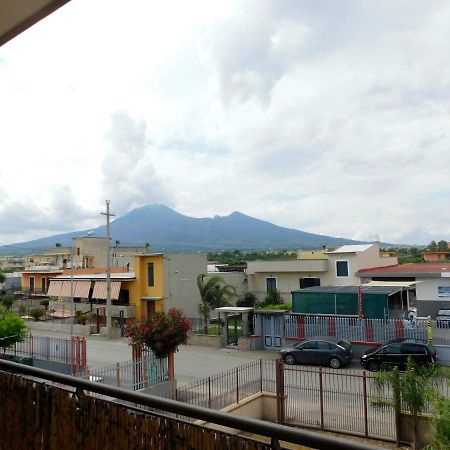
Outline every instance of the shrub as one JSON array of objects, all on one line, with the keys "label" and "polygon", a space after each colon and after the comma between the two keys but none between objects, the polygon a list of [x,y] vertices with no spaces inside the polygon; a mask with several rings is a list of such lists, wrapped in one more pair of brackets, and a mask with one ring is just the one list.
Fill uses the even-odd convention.
[{"label": "shrub", "polygon": [[83,313],[83,312],[78,310],[78,311],[75,312],[75,319],[78,324],[80,324],[85,325],[89,318],[89,314],[87,313]]},{"label": "shrub", "polygon": [[25,324],[24,320],[15,314],[10,312],[5,311],[3,308],[0,308],[0,348],[5,349],[17,342],[22,342],[26,337],[29,331],[29,329]]},{"label": "shrub", "polygon": [[40,305],[45,307],[45,309],[47,309],[49,304],[49,300],[47,299],[43,299],[40,301]]},{"label": "shrub", "polygon": [[34,308],[29,311],[29,315],[35,320],[33,321],[38,321],[41,317],[45,315],[45,310],[44,310],[40,308]]},{"label": "shrub", "polygon": [[246,292],[243,296],[236,301],[236,306],[241,307],[254,307],[256,303],[257,299],[254,293],[250,292]]},{"label": "shrub", "polygon": [[5,295],[4,295],[1,301],[2,305],[8,310],[10,309],[14,302],[14,298],[11,294],[7,294]]},{"label": "shrub", "polygon": [[149,318],[144,321],[136,321],[131,323],[126,326],[126,336],[130,339],[130,344],[150,348],[154,353],[156,357],[161,358],[168,356],[168,354],[177,349],[180,344],[187,344],[188,334],[191,327],[190,323],[184,315],[181,309],[171,308],[168,313],[160,312],[156,312]]}]

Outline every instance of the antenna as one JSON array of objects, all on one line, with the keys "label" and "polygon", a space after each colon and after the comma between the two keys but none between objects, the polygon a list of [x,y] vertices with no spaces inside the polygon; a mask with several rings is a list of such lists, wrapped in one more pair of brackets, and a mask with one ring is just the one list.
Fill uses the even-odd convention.
[{"label": "antenna", "polygon": [[373,235],[370,235],[369,238],[372,239],[379,244],[380,244],[380,238],[378,233],[377,233]]}]

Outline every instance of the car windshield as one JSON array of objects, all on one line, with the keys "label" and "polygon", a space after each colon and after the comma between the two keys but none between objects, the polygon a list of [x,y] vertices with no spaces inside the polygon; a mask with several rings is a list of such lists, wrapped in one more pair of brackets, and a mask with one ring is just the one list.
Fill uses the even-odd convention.
[{"label": "car windshield", "polygon": [[446,310],[442,309],[440,311],[439,309],[438,315],[443,316],[450,316],[450,310]]},{"label": "car windshield", "polygon": [[347,350],[350,350],[352,347],[352,345],[348,342],[344,340],[342,340],[337,343],[337,345],[338,345],[342,347]]}]

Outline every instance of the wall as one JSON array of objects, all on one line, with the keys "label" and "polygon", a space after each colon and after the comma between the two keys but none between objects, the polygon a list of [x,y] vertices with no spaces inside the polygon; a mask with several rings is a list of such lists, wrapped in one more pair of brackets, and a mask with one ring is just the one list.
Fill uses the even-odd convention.
[{"label": "wall", "polygon": [[416,291],[418,315],[421,316],[426,316],[430,315],[434,319],[439,309],[450,309],[450,297],[438,297],[438,286],[446,286],[450,288],[450,278],[441,277],[433,279],[417,278]]},{"label": "wall", "polygon": [[197,284],[197,278],[199,274],[206,273],[207,267],[207,257],[206,253],[173,253],[164,255],[164,311],[174,307],[183,309],[184,313],[188,316],[198,316],[198,306],[200,302],[200,296]]},{"label": "wall", "polygon": [[223,279],[226,284],[233,286],[236,290],[236,297],[234,300],[233,304],[235,304],[235,301],[241,296],[248,291],[248,285],[247,274],[243,272],[214,272],[209,274],[208,272],[207,279],[213,276],[218,276]]}]

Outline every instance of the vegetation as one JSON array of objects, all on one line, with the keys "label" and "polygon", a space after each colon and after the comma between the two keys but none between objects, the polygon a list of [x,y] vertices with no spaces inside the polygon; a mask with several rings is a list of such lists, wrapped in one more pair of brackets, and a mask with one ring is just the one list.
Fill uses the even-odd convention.
[{"label": "vegetation", "polygon": [[1,304],[9,311],[14,302],[14,296],[11,294],[6,294],[2,297]]},{"label": "vegetation", "polygon": [[144,321],[138,321],[132,322],[126,326],[125,332],[132,345],[150,348],[154,353],[156,357],[161,358],[168,356],[168,354],[176,350],[180,344],[187,344],[188,335],[191,325],[184,315],[181,309],[171,308],[168,313],[160,312],[156,312],[149,318]]},{"label": "vegetation", "polygon": [[[420,414],[425,411],[428,403],[438,398],[437,386],[443,381],[443,376],[439,366],[420,366],[411,358],[409,357],[406,370],[403,374],[399,375],[397,370],[387,371],[380,371],[375,376],[375,385],[377,390],[380,395],[378,399],[373,402],[373,406],[384,407],[393,407],[399,415],[402,409],[402,403],[409,411],[412,421],[413,443],[413,448],[417,448],[417,441],[418,419]],[[389,399],[382,399],[381,394],[385,387],[391,387],[394,393],[393,400]]]},{"label": "vegetation", "polygon": [[0,283],[4,283],[6,279],[6,275],[5,275],[4,271],[0,270]]},{"label": "vegetation", "polygon": [[435,433],[432,443],[427,448],[427,450],[446,450],[450,449],[450,399],[442,397],[435,401],[433,405],[434,415],[432,420]]},{"label": "vegetation", "polygon": [[249,261],[262,260],[276,260],[297,259],[297,252],[288,250],[270,251],[252,251],[238,250],[230,251],[225,251],[213,253],[208,253],[208,261],[214,261],[219,264],[239,265],[244,264]]},{"label": "vegetation", "polygon": [[236,302],[236,306],[241,307],[254,307],[257,302],[257,299],[255,294],[251,292],[247,292],[241,296]]},{"label": "vegetation", "polygon": [[89,315],[88,313],[84,313],[81,311],[77,310],[75,313],[75,319],[78,324],[85,325],[89,319]]},{"label": "vegetation", "polygon": [[9,347],[17,342],[22,342],[26,337],[29,332],[29,329],[26,325],[23,319],[22,319],[17,315],[0,308],[0,348],[2,348],[4,352]]},{"label": "vegetation", "polygon": [[49,299],[43,299],[40,301],[40,305],[45,307],[46,311],[48,309],[49,303]]},{"label": "vegetation", "polygon": [[204,320],[204,333],[208,334],[208,322],[211,310],[223,306],[229,305],[232,298],[236,296],[235,288],[228,284],[226,284],[222,278],[218,276],[214,276],[205,281],[206,274],[199,274],[197,278],[197,284],[201,299],[198,309]]},{"label": "vegetation", "polygon": [[39,319],[45,315],[45,310],[44,310],[40,308],[34,308],[29,311],[29,315],[35,320],[33,321],[38,321]]}]

